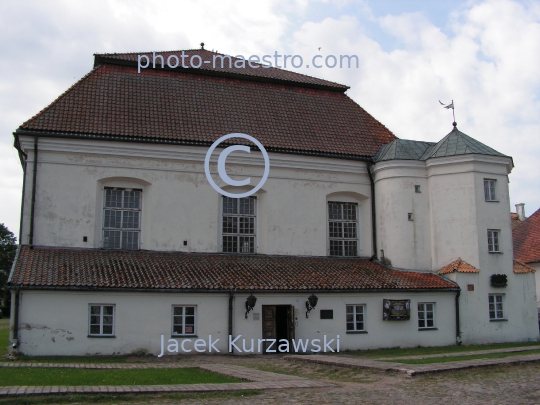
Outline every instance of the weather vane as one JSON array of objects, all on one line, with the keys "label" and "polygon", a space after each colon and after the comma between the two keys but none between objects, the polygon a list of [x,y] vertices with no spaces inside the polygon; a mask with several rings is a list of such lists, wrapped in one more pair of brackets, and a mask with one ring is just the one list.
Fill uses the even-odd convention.
[{"label": "weather vane", "polygon": [[452,109],[453,114],[453,118],[454,122],[453,121],[453,126],[456,127],[457,125],[455,117],[455,115],[454,104],[453,99],[450,104],[446,105],[439,100],[439,103],[444,106],[445,109]]}]

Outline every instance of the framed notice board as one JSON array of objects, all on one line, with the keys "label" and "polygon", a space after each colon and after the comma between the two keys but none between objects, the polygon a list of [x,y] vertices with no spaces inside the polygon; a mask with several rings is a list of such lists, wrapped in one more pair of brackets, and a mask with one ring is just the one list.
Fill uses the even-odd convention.
[{"label": "framed notice board", "polygon": [[383,299],[383,320],[387,321],[400,320],[410,320],[410,299],[402,300],[393,300]]}]

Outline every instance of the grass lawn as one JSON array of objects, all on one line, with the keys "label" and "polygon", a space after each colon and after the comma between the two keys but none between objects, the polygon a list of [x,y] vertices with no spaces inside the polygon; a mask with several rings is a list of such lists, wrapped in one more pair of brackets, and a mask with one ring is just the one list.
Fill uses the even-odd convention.
[{"label": "grass lawn", "polygon": [[406,364],[428,364],[461,361],[465,360],[484,359],[501,358],[514,356],[521,355],[532,354],[536,354],[540,353],[540,350],[532,350],[524,352],[502,353],[481,354],[477,355],[465,356],[438,357],[421,359],[406,359],[386,360],[388,361]]},{"label": "grass lawn", "polygon": [[[396,348],[372,350],[352,351],[345,353],[353,355],[372,358],[385,358],[405,356],[426,355],[455,353],[464,352],[486,350],[501,349],[531,346],[540,346],[540,342],[534,341],[536,342],[523,342],[481,345],[463,345],[459,346],[455,345],[450,346],[432,347],[404,348]],[[409,363],[412,364],[421,364],[419,363]],[[535,351],[530,351],[531,353]],[[472,356],[467,357],[472,358]]]},{"label": "grass lawn", "polygon": [[77,369],[41,368],[0,368],[0,386],[51,386],[116,385],[159,385],[182,384],[215,383],[225,383],[242,382],[242,380],[194,368],[126,370],[125,369],[111,370]]}]

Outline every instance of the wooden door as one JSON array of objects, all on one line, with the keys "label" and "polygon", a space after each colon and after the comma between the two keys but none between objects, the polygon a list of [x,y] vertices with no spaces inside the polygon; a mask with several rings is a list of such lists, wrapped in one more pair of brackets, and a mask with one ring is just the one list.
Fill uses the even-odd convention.
[{"label": "wooden door", "polygon": [[[262,306],[263,318],[263,323],[262,321],[263,329],[263,339],[276,339],[276,306]],[[264,344],[264,353],[266,353],[267,347],[272,344],[265,341]],[[276,350],[276,344],[269,348],[272,350]]]},{"label": "wooden door", "polygon": [[288,316],[288,339],[291,346],[291,352],[292,350],[292,340],[295,339],[295,321],[294,306],[290,305],[292,306],[288,306],[287,314]]}]

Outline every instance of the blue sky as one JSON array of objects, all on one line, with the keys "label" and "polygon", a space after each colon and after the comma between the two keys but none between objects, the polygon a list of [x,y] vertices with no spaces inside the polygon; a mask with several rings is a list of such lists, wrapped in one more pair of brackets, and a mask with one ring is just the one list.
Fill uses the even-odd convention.
[{"label": "blue sky", "polygon": [[46,2],[5,0],[0,3],[0,22],[3,34],[0,38],[0,178],[0,220],[17,234],[18,230],[22,172],[13,143],[12,132],[23,122],[45,107],[92,68],[94,53],[143,51],[198,48],[202,40],[207,48],[234,55],[260,55],[274,52],[299,54],[309,58],[318,53],[357,55],[360,61],[358,69],[300,69],[296,71],[345,84],[351,87],[347,94],[401,138],[432,141],[438,141],[451,130],[451,113],[440,106],[438,100],[455,102],[459,130],[514,158],[515,167],[510,176],[511,204],[526,203],[526,213],[531,214],[540,207],[540,54],[540,2],[508,0],[440,1],[356,0],[259,0],[182,1],[104,0],[83,1],[53,0]]}]

